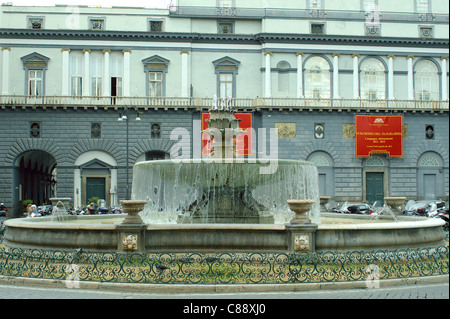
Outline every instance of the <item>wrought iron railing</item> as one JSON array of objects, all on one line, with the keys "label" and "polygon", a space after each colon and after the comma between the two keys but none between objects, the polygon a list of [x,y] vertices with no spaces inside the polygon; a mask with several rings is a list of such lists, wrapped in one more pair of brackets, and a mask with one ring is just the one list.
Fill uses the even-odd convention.
[{"label": "wrought iron railing", "polygon": [[449,250],[448,243],[444,246],[433,248],[341,252],[333,251],[324,252],[278,253],[237,252],[231,253],[222,252],[214,253],[197,252],[183,253],[129,253],[84,251],[80,249],[69,251],[13,248],[3,247],[4,225],[0,230],[0,276],[5,276],[59,280],[70,280],[104,282],[178,284],[250,284],[307,283],[380,280],[387,279],[445,275],[449,274]]},{"label": "wrought iron railing", "polygon": [[223,18],[228,17],[254,19],[275,18],[313,19],[318,19],[355,21],[366,22],[367,16],[376,12],[380,22],[403,22],[416,23],[431,22],[439,24],[444,24],[448,23],[448,14],[438,13],[395,12],[383,11],[378,12],[373,10],[336,10],[312,8],[308,9],[282,8],[249,8],[245,2],[235,7],[225,7],[185,6],[176,6],[170,7],[170,17],[196,17]]},{"label": "wrought iron railing", "polygon": [[[130,107],[142,109],[165,109],[169,108],[174,109],[209,109],[214,103],[213,98],[187,97],[157,97],[153,98],[147,97],[116,97],[108,96],[104,97],[94,96],[30,96],[4,95],[0,97],[0,105],[3,109],[5,107],[58,108],[101,108],[114,109],[124,107]],[[226,104],[235,108],[248,109],[294,109],[335,109],[339,110],[346,109],[363,110],[367,109],[401,111],[448,111],[449,107],[449,101],[400,100],[336,99],[288,98],[234,98],[229,100],[218,99],[218,105]]]},{"label": "wrought iron railing", "polygon": [[282,253],[271,254],[267,253],[130,253],[122,254],[113,252],[53,251],[34,249],[29,250],[0,248],[0,275],[6,276],[60,280],[76,279],[80,281],[174,284],[259,284],[337,282],[346,281],[363,281],[372,278],[381,280],[386,279],[442,275],[448,274],[448,247],[444,246],[439,248],[427,249],[365,252],[361,251],[345,252],[300,253],[296,254]]}]

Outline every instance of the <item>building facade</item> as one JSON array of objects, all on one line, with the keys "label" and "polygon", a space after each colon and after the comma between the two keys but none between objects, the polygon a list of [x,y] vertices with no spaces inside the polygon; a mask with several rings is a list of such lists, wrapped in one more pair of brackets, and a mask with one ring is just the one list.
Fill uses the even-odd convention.
[{"label": "building facade", "polygon": [[[104,8],[82,6],[24,7],[3,4],[0,13],[0,199],[10,208],[11,216],[19,216],[22,200],[30,199],[39,204],[54,196],[72,198],[72,206],[83,206],[91,196],[104,198],[111,207],[130,196],[133,164],[141,160],[202,157],[201,118],[214,103],[214,97],[248,116],[254,133],[253,156],[264,156],[271,152],[269,139],[262,139],[276,128],[277,158],[313,161],[318,166],[321,196],[330,196],[336,201],[355,200],[368,202],[387,196],[405,196],[410,199],[431,197],[448,198],[449,189],[448,74],[448,2],[440,0],[351,0],[344,2],[317,0],[213,0],[181,0],[166,9],[112,7]],[[402,117],[402,155],[394,157],[387,152],[372,153],[368,156],[356,156],[356,115],[397,116]]]}]

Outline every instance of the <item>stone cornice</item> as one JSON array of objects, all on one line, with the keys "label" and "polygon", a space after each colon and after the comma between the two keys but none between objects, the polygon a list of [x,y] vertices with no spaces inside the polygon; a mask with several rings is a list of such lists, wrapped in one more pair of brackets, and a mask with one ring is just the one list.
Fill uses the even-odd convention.
[{"label": "stone cornice", "polygon": [[421,46],[440,48],[448,48],[449,44],[449,39],[424,39],[418,38],[384,37],[351,36],[331,35],[292,34],[280,33],[261,33],[253,35],[227,34],[187,33],[161,32],[163,33],[143,32],[110,31],[74,30],[43,30],[21,29],[0,29],[0,38],[7,39],[52,39],[75,40],[94,40],[117,41],[149,41],[172,42],[205,43],[224,43],[247,44],[276,43],[299,43],[306,44],[317,43],[355,45],[384,46],[406,46],[410,47]]}]

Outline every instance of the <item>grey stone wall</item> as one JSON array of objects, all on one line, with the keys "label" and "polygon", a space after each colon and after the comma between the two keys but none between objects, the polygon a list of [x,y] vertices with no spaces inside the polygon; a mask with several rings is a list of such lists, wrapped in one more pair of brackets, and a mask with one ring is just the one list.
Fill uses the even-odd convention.
[{"label": "grey stone wall", "polygon": [[[59,197],[73,197],[75,159],[88,150],[102,150],[112,155],[117,160],[118,178],[118,199],[125,199],[126,171],[126,122],[117,122],[120,110],[66,109],[37,108],[13,109],[7,108],[0,110],[0,200],[9,207],[13,207],[15,201],[12,182],[14,174],[15,160],[24,152],[30,150],[41,150],[50,153],[57,161],[58,182],[57,187]],[[355,138],[344,137],[343,125],[354,123],[355,113],[332,111],[273,111],[254,112],[253,122],[254,128],[275,128],[276,123],[295,123],[295,136],[278,138],[278,157],[282,159],[305,160],[314,152],[320,151],[329,155],[332,159],[333,181],[332,179],[333,196],[338,200],[361,200],[363,195],[363,172],[365,165],[365,159],[355,157]],[[395,113],[403,115],[403,124],[407,126],[407,134],[404,138],[403,158],[384,158],[387,164],[389,196],[403,196],[414,198],[418,196],[418,160],[424,152],[433,152],[442,158],[443,164],[438,174],[442,174],[442,195],[449,195],[449,150],[448,113],[418,113]],[[191,110],[156,110],[140,111],[141,121],[135,121],[136,113],[130,110],[128,114],[129,122],[129,159],[130,168],[139,156],[147,151],[162,150],[169,152],[176,141],[169,140],[172,130],[179,127],[185,128],[192,136],[193,120],[201,119],[200,112]],[[41,136],[37,138],[30,138],[30,123],[34,121],[41,123]],[[102,124],[101,138],[97,139],[91,138],[91,125],[94,121]],[[325,135],[323,139],[315,139],[314,134],[314,123],[324,123]],[[154,122],[161,125],[161,138],[156,140],[151,138],[151,126]],[[425,128],[429,123],[435,126],[435,137],[431,140],[425,139]],[[128,180],[131,186],[132,174],[131,168]],[[389,115],[383,112],[378,115]]]}]

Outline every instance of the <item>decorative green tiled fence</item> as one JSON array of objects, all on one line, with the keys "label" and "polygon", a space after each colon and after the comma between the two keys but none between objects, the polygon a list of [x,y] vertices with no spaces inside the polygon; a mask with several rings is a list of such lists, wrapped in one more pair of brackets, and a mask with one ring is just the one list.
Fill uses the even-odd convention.
[{"label": "decorative green tiled fence", "polygon": [[370,251],[293,253],[144,253],[89,252],[80,250],[70,251],[52,251],[37,249],[21,249],[4,247],[0,247],[0,275],[7,276],[33,278],[46,278],[56,280],[67,280],[138,283],[179,284],[251,284],[356,281],[442,275],[449,273],[449,252],[448,245],[436,248],[428,248],[388,251]]}]

